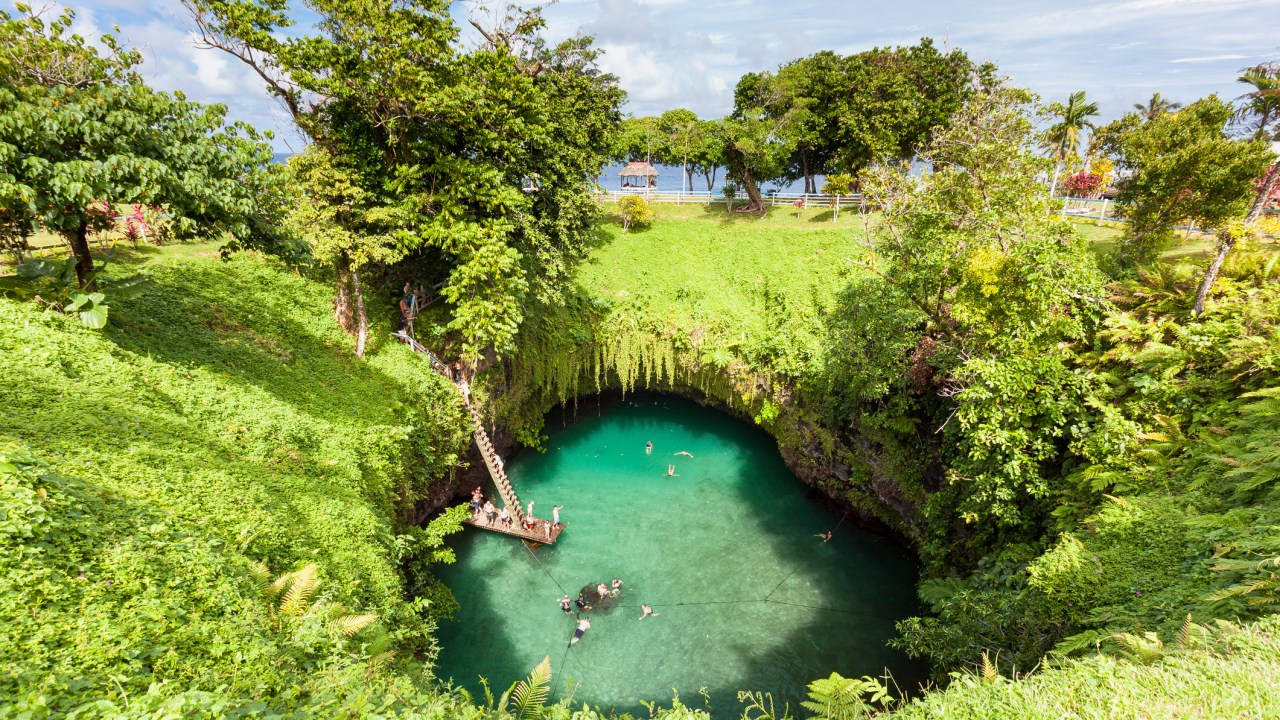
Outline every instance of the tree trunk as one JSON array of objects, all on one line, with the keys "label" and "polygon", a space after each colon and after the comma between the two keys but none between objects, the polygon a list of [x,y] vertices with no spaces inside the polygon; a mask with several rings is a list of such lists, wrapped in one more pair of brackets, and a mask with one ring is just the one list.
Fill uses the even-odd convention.
[{"label": "tree trunk", "polygon": [[345,332],[350,335],[355,335],[357,331],[353,298],[351,290],[351,272],[349,259],[342,253],[335,264],[337,291],[334,301],[334,319]]},{"label": "tree trunk", "polygon": [[804,194],[811,194],[817,191],[809,189],[814,185],[813,177],[810,170],[807,153],[801,151],[801,168],[804,181]]},{"label": "tree trunk", "polygon": [[357,271],[351,269],[351,281],[352,293],[354,297],[357,316],[357,337],[356,354],[357,358],[363,358],[368,334],[368,321],[366,308]]},{"label": "tree trunk", "polygon": [[97,289],[95,282],[90,282],[94,267],[88,240],[88,223],[82,223],[68,237],[72,252],[77,261],[75,266],[78,283],[82,288],[92,291]]},{"label": "tree trunk", "polygon": [[738,212],[746,213],[763,214],[766,212],[765,204],[758,186],[749,170],[744,169],[740,174],[743,182],[744,189],[748,197],[748,203],[743,207],[738,209]]},{"label": "tree trunk", "polygon": [[[1235,237],[1227,230],[1219,230],[1218,250],[1205,275],[1197,291],[1194,310],[1195,317],[1203,316],[1206,301],[1219,272],[1235,242]],[[1268,199],[1280,182],[1280,164],[1271,168],[1267,178],[1261,185],[1249,212],[1243,222],[1243,230],[1254,224],[1265,208]]]},{"label": "tree trunk", "polygon": [[1217,252],[1206,273],[1197,291],[1194,313],[1199,318],[1203,313],[1207,297],[1228,254],[1234,245],[1235,239],[1228,230],[1220,230]]}]

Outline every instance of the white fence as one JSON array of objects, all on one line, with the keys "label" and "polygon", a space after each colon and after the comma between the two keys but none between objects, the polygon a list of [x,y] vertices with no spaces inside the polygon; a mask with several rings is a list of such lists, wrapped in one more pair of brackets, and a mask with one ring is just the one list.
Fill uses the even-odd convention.
[{"label": "white fence", "polygon": [[[634,189],[597,192],[596,197],[602,201],[615,202],[625,196],[637,196],[646,198],[649,202],[671,204],[707,204],[727,201],[722,193],[690,191],[670,191],[638,188]],[[794,206],[797,201],[802,201],[803,207],[810,208],[846,209],[861,207],[862,197],[856,194],[852,195],[832,196],[820,194],[766,193],[762,195],[769,206]],[[745,193],[740,193],[731,201],[736,205],[744,204],[747,200]]]}]

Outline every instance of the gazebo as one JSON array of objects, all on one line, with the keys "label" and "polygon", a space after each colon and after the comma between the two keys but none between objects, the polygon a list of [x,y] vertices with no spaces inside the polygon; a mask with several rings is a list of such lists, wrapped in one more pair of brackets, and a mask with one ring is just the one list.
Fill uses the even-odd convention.
[{"label": "gazebo", "polygon": [[630,162],[619,172],[621,191],[639,191],[656,190],[657,185],[656,180],[659,174],[657,170],[648,162]]}]

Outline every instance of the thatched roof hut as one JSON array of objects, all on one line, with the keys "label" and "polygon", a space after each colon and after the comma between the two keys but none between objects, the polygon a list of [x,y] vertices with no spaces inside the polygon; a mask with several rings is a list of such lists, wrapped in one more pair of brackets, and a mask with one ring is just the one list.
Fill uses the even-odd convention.
[{"label": "thatched roof hut", "polygon": [[648,162],[629,162],[619,173],[622,189],[633,188],[641,189],[656,188],[656,179],[659,175],[658,171]]}]

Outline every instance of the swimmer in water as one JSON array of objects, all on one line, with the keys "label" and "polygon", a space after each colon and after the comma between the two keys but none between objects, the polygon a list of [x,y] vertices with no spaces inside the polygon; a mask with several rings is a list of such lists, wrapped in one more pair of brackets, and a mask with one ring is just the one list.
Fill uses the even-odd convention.
[{"label": "swimmer in water", "polygon": [[675,465],[669,465],[667,471],[666,476],[671,477],[679,476],[675,472]]},{"label": "swimmer in water", "polygon": [[681,451],[674,454],[677,456],[686,456],[691,458],[695,457],[692,454],[686,451]]},{"label": "swimmer in water", "polygon": [[569,596],[566,594],[559,602],[561,609],[567,614],[572,614],[572,604]]},{"label": "swimmer in water", "polygon": [[646,443],[646,454],[651,454],[653,449],[653,444],[651,441]]},{"label": "swimmer in water", "polygon": [[591,609],[581,593],[580,593],[578,597],[574,602],[579,611]]},{"label": "swimmer in water", "polygon": [[580,641],[584,634],[591,626],[589,618],[584,616],[579,619],[574,635],[569,644],[570,647]]},{"label": "swimmer in water", "polygon": [[648,617],[655,617],[659,614],[653,612],[652,608],[647,604],[642,604],[642,616],[638,619],[642,620]]},{"label": "swimmer in water", "polygon": [[605,598],[608,594],[608,587],[602,582],[597,585],[597,592],[600,598]]},{"label": "swimmer in water", "polygon": [[815,537],[821,538],[824,543],[828,542],[831,538],[833,534],[832,531],[829,531],[825,533],[816,534]]},{"label": "swimmer in water", "polygon": [[621,591],[624,582],[617,578],[613,579],[611,584],[614,591]]}]

